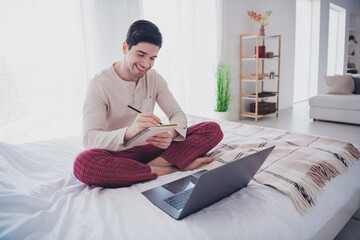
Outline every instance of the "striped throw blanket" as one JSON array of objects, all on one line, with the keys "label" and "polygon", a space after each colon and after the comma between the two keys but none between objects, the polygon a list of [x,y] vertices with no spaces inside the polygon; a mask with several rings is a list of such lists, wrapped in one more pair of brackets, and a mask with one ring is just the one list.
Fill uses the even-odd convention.
[{"label": "striped throw blanket", "polygon": [[[267,128],[227,121],[217,121],[220,125],[224,133],[224,138],[220,144],[207,154],[215,160],[213,167],[225,164],[238,158],[246,156],[268,147],[275,145],[275,148],[253,179],[262,184],[273,187],[290,197],[294,203],[297,210],[302,214],[306,213],[316,202],[324,187],[326,182],[347,171],[349,167],[359,160],[360,154],[359,150],[349,143],[334,139],[291,132],[283,130]],[[189,125],[202,121],[212,120],[193,116],[189,116]]]}]

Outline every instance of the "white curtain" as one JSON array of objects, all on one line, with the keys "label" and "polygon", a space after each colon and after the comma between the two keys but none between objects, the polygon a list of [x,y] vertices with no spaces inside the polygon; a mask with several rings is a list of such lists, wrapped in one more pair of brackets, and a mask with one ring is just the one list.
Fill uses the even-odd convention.
[{"label": "white curtain", "polygon": [[85,42],[86,64],[87,73],[89,80],[97,73],[105,68],[109,67],[113,62],[122,60],[122,44],[125,40],[127,31],[130,25],[135,21],[142,18],[142,0],[81,0],[84,37]]},{"label": "white curtain", "polygon": [[155,63],[154,67],[165,79],[178,102],[186,113],[204,116],[211,116],[215,106],[215,100],[216,80],[215,76],[217,60],[220,54],[217,45],[217,29],[220,25],[217,24],[217,17],[220,16],[216,5],[220,3],[215,0],[143,0],[144,18],[153,22],[158,26],[163,36],[163,46]]},{"label": "white curtain", "polygon": [[80,135],[82,128],[82,108],[88,80],[92,78],[94,74],[109,66],[115,61],[121,60],[121,47],[126,35],[126,31],[132,22],[142,17],[142,0],[100,0],[0,0],[0,141],[5,141],[11,143],[18,143],[70,136]]},{"label": "white curtain", "polygon": [[81,109],[85,83],[85,71],[80,7],[80,2],[72,0],[0,0],[0,131],[0,141],[6,141],[12,143],[40,140],[55,137],[61,137],[67,135],[75,135],[81,131]]},{"label": "white curtain", "polygon": [[330,3],[329,14],[329,21],[328,44],[328,48],[327,71],[328,76],[336,75],[336,74],[340,75],[344,74],[345,70],[344,71],[345,40],[346,12],[346,10],[334,4]]},{"label": "white curtain", "polygon": [[0,0],[0,141],[16,143],[79,135],[81,131],[82,108],[88,80],[101,70],[114,62],[122,59],[121,47],[130,24],[138,19],[144,18],[152,21],[159,26],[164,38],[164,43],[154,67],[166,78],[172,91],[186,113],[206,116],[211,115],[215,105],[215,93],[216,83],[215,74],[217,61],[221,54],[218,43],[218,39],[221,14],[218,10],[220,0],[125,0],[121,1],[115,0]]},{"label": "white curtain", "polygon": [[311,64],[310,60],[311,56],[311,30],[312,24],[311,20],[312,5],[312,0],[296,0],[296,39],[295,56],[294,89],[294,102],[305,101],[308,97],[309,88],[310,72]]}]

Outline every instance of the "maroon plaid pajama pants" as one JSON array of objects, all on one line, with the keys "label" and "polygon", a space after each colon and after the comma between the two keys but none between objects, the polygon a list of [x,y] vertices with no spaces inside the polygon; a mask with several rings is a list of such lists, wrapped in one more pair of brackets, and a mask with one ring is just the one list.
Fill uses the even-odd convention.
[{"label": "maroon plaid pajama pants", "polygon": [[74,164],[74,175],[81,181],[87,184],[105,187],[116,187],[127,186],[137,182],[151,180],[157,178],[157,173],[151,173],[151,167],[145,164],[160,156],[174,165],[180,170],[184,168],[195,159],[202,156],[218,144],[223,139],[223,134],[219,125],[214,122],[203,122],[187,128],[187,137],[185,141],[179,142],[174,142],[166,149],[161,149],[150,144],[136,147],[122,151],[113,152],[101,149],[93,149],[85,150],[76,157]]}]

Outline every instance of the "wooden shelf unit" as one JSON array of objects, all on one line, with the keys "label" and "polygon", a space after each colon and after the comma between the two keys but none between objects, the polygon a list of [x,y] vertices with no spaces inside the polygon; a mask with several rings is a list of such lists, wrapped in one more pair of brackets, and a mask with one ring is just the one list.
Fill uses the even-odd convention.
[{"label": "wooden shelf unit", "polygon": [[[358,44],[360,44],[355,42],[355,41],[350,41],[348,38],[347,41],[347,58],[346,69],[346,73],[354,74],[358,74],[359,72],[359,63],[360,65],[359,56],[359,51]],[[348,36],[352,35],[354,36],[356,41],[358,41],[360,40],[360,32],[351,28],[349,28],[348,31]]]},{"label": "wooden shelf unit", "polygon": [[[257,123],[258,118],[265,116],[265,115],[258,114],[259,106],[259,101],[266,101],[270,98],[276,98],[276,103],[275,112],[273,113],[265,114],[268,115],[275,114],[278,118],[279,94],[280,72],[280,64],[281,42],[281,35],[265,36],[264,37],[260,36],[258,32],[252,33],[240,34],[240,121],[243,116],[248,117],[253,117]],[[272,41],[277,40],[279,44],[275,44],[277,47],[278,54],[274,54],[272,58],[259,58],[259,46],[266,46],[266,42],[271,40]],[[265,63],[268,61],[277,61],[277,71],[273,80],[266,77],[263,79],[258,76],[265,74],[264,71]],[[259,97],[259,86],[262,93],[264,89],[264,82],[269,82],[271,81],[275,82],[277,91],[272,91],[274,96]],[[249,76],[243,74],[243,66],[245,61],[255,61],[256,63],[255,76]],[[249,54],[243,55],[244,40],[249,41],[256,41],[251,45],[255,47],[255,54]],[[243,111],[243,100],[255,101],[255,112]],[[255,93],[248,94],[243,92],[243,83],[245,82],[255,84]]]}]

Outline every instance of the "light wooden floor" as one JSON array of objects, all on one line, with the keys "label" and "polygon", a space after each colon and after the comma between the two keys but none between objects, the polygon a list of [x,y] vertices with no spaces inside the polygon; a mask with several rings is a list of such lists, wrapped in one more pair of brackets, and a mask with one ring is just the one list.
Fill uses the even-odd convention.
[{"label": "light wooden floor", "polygon": [[[308,102],[296,103],[292,108],[281,110],[280,109],[278,118],[274,115],[265,116],[264,118],[260,118],[256,124],[253,118],[244,118],[238,122],[266,127],[268,127],[289,130],[295,132],[306,133],[314,135],[324,136],[338,139],[350,142],[360,147],[360,125],[346,124],[322,121],[314,121],[309,118],[309,107]],[[360,240],[360,219],[356,217],[352,217],[337,236],[335,240]]]}]

